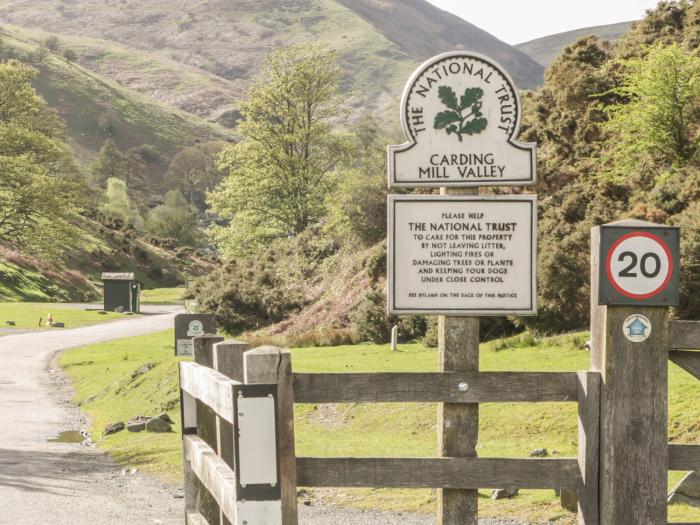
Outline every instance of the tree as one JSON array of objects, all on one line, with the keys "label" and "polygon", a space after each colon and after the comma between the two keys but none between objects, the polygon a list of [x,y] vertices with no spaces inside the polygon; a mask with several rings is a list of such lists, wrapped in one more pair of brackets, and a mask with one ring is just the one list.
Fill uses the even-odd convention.
[{"label": "tree", "polygon": [[43,44],[46,49],[52,53],[57,53],[61,46],[61,42],[57,35],[51,35],[44,40]]},{"label": "tree", "polygon": [[77,58],[77,53],[71,49],[65,49],[63,52],[63,57],[69,62],[75,62]]},{"label": "tree", "polygon": [[146,221],[146,228],[148,232],[157,237],[165,239],[173,239],[179,244],[192,246],[198,244],[199,239],[197,233],[197,217],[195,212],[180,192],[176,190],[170,190],[165,197],[165,203],[151,210]]},{"label": "tree", "polygon": [[128,188],[126,184],[123,180],[116,178],[111,178],[107,180],[107,187],[104,196],[104,203],[99,207],[99,211],[107,218],[120,220],[124,226],[130,225],[138,229],[142,229],[143,225],[143,220],[137,209],[132,203],[128,193]]},{"label": "tree", "polygon": [[208,198],[213,210],[227,225],[212,228],[211,235],[226,257],[258,250],[272,239],[298,234],[321,217],[325,211],[325,198],[330,190],[329,174],[346,153],[344,137],[332,131],[332,121],[338,117],[342,107],[338,92],[339,73],[333,54],[317,46],[299,45],[274,52],[266,60],[262,74],[255,79],[241,108],[244,119],[237,128],[242,142],[228,147],[222,154],[221,167],[226,174],[224,181]]},{"label": "tree", "polygon": [[205,204],[206,193],[213,190],[221,180],[222,176],[218,166],[218,156],[227,144],[222,141],[211,141],[184,148],[175,156],[171,162],[166,175],[166,181],[173,186],[180,189],[189,196],[190,205],[194,207]]},{"label": "tree", "polygon": [[75,236],[72,224],[80,208],[78,200],[80,183],[72,158],[65,144],[64,128],[56,113],[48,108],[44,100],[38,96],[31,84],[37,73],[34,69],[15,61],[0,64],[0,243],[28,252],[58,255],[62,247],[69,246]]},{"label": "tree", "polygon": [[104,186],[108,180],[114,178],[121,179],[125,178],[127,160],[125,156],[110,137],[103,144],[91,167],[91,172],[95,180],[100,186]]},{"label": "tree", "polygon": [[605,128],[616,138],[606,157],[610,175],[616,178],[622,178],[640,170],[646,163],[668,167],[672,165],[683,165],[691,159],[697,150],[697,108],[700,101],[700,58],[674,44],[669,46],[657,46],[651,49],[645,58],[629,60],[626,64],[626,71],[622,85],[614,91],[626,99],[624,103],[616,104],[609,109],[610,119]]}]

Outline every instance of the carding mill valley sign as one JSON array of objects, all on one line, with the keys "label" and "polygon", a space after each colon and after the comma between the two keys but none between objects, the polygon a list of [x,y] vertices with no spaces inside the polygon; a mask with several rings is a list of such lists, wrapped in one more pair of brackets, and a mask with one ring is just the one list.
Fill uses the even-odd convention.
[{"label": "carding mill valley sign", "polygon": [[429,60],[417,69],[406,85],[401,104],[401,121],[408,143],[388,147],[389,187],[459,187],[505,185],[532,185],[536,179],[536,144],[517,142],[521,115],[521,106],[518,91],[509,75],[498,64],[477,53],[457,51],[439,55]]}]

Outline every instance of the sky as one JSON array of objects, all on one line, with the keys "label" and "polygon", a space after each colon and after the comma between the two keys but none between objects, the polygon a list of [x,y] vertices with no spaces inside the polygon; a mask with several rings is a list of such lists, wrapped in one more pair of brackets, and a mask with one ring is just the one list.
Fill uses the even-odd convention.
[{"label": "sky", "polygon": [[641,19],[647,9],[657,6],[658,0],[485,0],[478,1],[465,0],[428,0],[435,6],[455,14],[506,42],[510,44],[516,44],[544,36],[587,27]]}]

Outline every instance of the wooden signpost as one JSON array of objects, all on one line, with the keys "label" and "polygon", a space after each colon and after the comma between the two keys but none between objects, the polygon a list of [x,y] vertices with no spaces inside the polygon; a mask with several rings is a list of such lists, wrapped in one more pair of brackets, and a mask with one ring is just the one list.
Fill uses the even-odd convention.
[{"label": "wooden signpost", "polygon": [[679,243],[679,230],[640,221],[622,221],[592,229],[591,247],[592,272],[591,281],[591,330],[593,335],[591,353],[591,369],[602,374],[600,429],[600,525],[616,525],[622,523],[666,523],[666,503],[668,460],[668,380],[669,338],[668,307],[677,304],[678,293]]},{"label": "wooden signpost", "polygon": [[[401,121],[408,142],[388,148],[388,187],[440,187],[441,196],[388,196],[388,309],[391,314],[443,315],[438,319],[439,367],[441,372],[479,372],[479,315],[536,314],[536,196],[479,196],[479,186],[531,185],[536,182],[536,145],[517,142],[522,108],[517,89],[504,69],[487,57],[468,52],[450,52],[432,58],[419,67],[407,83],[401,103]],[[476,457],[479,417],[479,404],[440,403],[438,419],[438,457]],[[438,525],[478,525],[477,489],[464,489],[440,489],[438,503]],[[469,390],[466,381],[458,387]]]}]

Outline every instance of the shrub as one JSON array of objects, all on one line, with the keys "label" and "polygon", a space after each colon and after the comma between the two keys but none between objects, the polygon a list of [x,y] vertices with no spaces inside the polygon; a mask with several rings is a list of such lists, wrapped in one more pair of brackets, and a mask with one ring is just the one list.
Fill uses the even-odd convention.
[{"label": "shrub", "polygon": [[351,319],[352,325],[361,340],[379,344],[389,342],[391,327],[386,311],[385,302],[385,295],[381,292],[377,290],[371,290],[363,299],[351,315]]},{"label": "shrub", "polygon": [[333,240],[321,235],[318,227],[313,227],[294,237],[275,241],[264,251],[254,256],[232,260],[221,268],[197,280],[193,286],[193,293],[204,309],[215,313],[222,327],[232,333],[258,329],[281,320],[298,311],[308,303],[308,281],[318,273],[323,262],[338,251],[339,247]]}]

